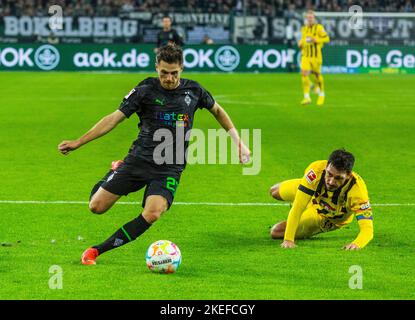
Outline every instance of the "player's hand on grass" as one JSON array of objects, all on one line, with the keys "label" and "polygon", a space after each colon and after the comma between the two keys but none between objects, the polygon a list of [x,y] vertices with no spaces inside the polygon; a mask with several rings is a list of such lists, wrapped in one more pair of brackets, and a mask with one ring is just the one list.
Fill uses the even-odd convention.
[{"label": "player's hand on grass", "polygon": [[239,159],[241,164],[245,164],[249,162],[250,160],[251,151],[250,151],[248,147],[243,144],[245,143],[240,143],[239,150]]},{"label": "player's hand on grass", "polygon": [[73,140],[75,141],[65,141],[61,142],[58,146],[58,150],[63,154],[66,155],[70,152],[74,150],[75,150],[81,146],[81,143],[77,140]]},{"label": "player's hand on grass", "polygon": [[281,245],[282,248],[295,248],[296,246],[296,244],[292,241],[288,240],[284,240]]},{"label": "player's hand on grass", "polygon": [[360,247],[358,245],[351,243],[352,244],[348,244],[343,247],[344,250],[360,250]]}]

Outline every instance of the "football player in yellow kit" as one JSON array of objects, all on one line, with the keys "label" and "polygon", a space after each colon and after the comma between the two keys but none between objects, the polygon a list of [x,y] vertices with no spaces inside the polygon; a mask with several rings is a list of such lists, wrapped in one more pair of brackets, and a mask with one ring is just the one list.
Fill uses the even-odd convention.
[{"label": "football player in yellow kit", "polygon": [[321,73],[322,59],[322,48],[324,44],[330,41],[330,39],[322,25],[316,22],[314,11],[310,10],[306,14],[306,23],[301,30],[301,39],[298,44],[298,45],[301,50],[301,72],[304,98],[300,103],[304,105],[311,103],[310,92],[311,82],[309,76],[312,72],[316,79],[316,87],[318,95],[317,105],[323,105],[325,97],[324,88],[324,80]]},{"label": "football player in yellow kit", "polygon": [[315,161],[308,166],[302,178],[284,181],[271,187],[270,193],[275,199],[292,202],[292,206],[288,216],[288,220],[277,223],[271,228],[271,237],[275,239],[285,239],[281,245],[284,248],[295,248],[295,239],[309,238],[319,233],[332,231],[340,228],[352,222],[355,215],[361,230],[355,240],[343,247],[347,250],[361,249],[369,243],[373,237],[373,222],[372,211],[365,182],[358,174],[352,171],[354,163],[354,155],[342,149],[333,151],[328,160]]}]

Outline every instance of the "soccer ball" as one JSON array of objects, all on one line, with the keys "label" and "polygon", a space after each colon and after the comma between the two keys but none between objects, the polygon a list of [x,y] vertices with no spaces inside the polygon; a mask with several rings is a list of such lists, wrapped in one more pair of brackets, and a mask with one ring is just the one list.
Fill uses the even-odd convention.
[{"label": "soccer ball", "polygon": [[172,242],[168,240],[160,240],[151,244],[148,249],[146,255],[146,263],[149,269],[154,272],[163,273],[173,273],[177,270],[181,263],[181,253],[177,245]]}]

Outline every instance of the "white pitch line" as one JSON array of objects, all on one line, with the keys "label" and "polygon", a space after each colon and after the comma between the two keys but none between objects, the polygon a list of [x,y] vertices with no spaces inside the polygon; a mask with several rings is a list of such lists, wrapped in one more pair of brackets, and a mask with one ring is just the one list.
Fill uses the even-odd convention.
[{"label": "white pitch line", "polygon": [[[276,202],[274,203],[252,202],[241,202],[237,203],[221,202],[174,202],[175,205],[200,206],[288,206],[288,203],[280,203]],[[0,204],[79,204],[86,205],[89,203],[86,201],[48,201],[26,200],[0,200]],[[415,206],[415,203],[382,203],[376,204],[376,203],[371,205],[374,206]],[[141,202],[123,202],[122,201],[115,203],[122,205],[134,205],[141,204]]]}]

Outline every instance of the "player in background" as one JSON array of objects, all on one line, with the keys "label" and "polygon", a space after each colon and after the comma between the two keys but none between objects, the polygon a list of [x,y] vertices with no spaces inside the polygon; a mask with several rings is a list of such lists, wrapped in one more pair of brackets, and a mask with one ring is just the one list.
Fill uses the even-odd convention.
[{"label": "player in background", "polygon": [[354,155],[344,150],[335,150],[330,156],[328,160],[322,160],[311,163],[307,168],[302,178],[284,181],[271,187],[270,194],[277,200],[293,202],[288,216],[288,220],[277,223],[271,228],[271,238],[276,239],[285,239],[281,245],[284,249],[296,247],[294,240],[308,238],[320,233],[339,229],[352,222],[354,215],[357,219],[360,229],[358,236],[350,243],[346,244],[343,248],[347,250],[356,250],[365,247],[373,237],[373,221],[372,212],[365,183],[359,175],[352,171],[354,163]]},{"label": "player in background", "polygon": [[316,87],[315,89],[318,95],[317,105],[323,105],[325,97],[324,88],[324,80],[321,72],[321,68],[323,60],[322,55],[322,49],[325,43],[329,43],[330,39],[322,25],[316,22],[314,11],[309,10],[306,14],[306,22],[301,31],[301,39],[298,44],[298,45],[301,50],[301,74],[304,97],[300,104],[306,105],[311,103],[310,91],[311,85],[310,77],[311,72],[315,77]]},{"label": "player in background", "polygon": [[[69,141],[64,141],[58,145],[59,151],[65,155],[89,142],[102,136],[109,132],[125,119],[135,114],[139,117],[141,129],[137,138],[133,143],[127,156],[121,161],[116,162],[111,170],[92,189],[89,205],[89,209],[94,213],[101,214],[109,210],[120,197],[139,190],[146,187],[143,199],[143,211],[138,217],[127,223],[119,229],[105,241],[86,250],[81,257],[81,263],[87,265],[96,264],[96,258],[105,252],[121,246],[136,239],[155,223],[166,210],[172,205],[174,196],[178,186],[181,174],[186,164],[177,152],[178,148],[186,150],[189,142],[184,139],[193,125],[195,113],[198,109],[208,109],[220,125],[229,133],[239,150],[240,162],[245,163],[249,161],[250,151],[244,144],[225,110],[217,103],[208,91],[194,81],[181,78],[183,67],[183,52],[181,48],[174,45],[168,45],[161,48],[157,53],[156,62],[157,78],[148,78],[140,83],[127,94],[116,111],[103,118],[89,131],[77,140]],[[157,131],[170,132],[173,140],[168,142],[173,148],[165,150],[165,158],[174,160],[170,163],[161,163],[164,157],[156,152],[156,148],[167,139],[156,139]],[[182,134],[178,134],[177,130],[183,130]],[[171,149],[171,155],[167,154]]]},{"label": "player in background", "polygon": [[184,44],[182,37],[178,34],[176,30],[172,28],[172,21],[171,17],[167,16],[164,16],[162,20],[162,24],[163,28],[157,35],[157,46],[156,51],[159,48],[169,44],[172,44],[178,46],[183,46]]}]

